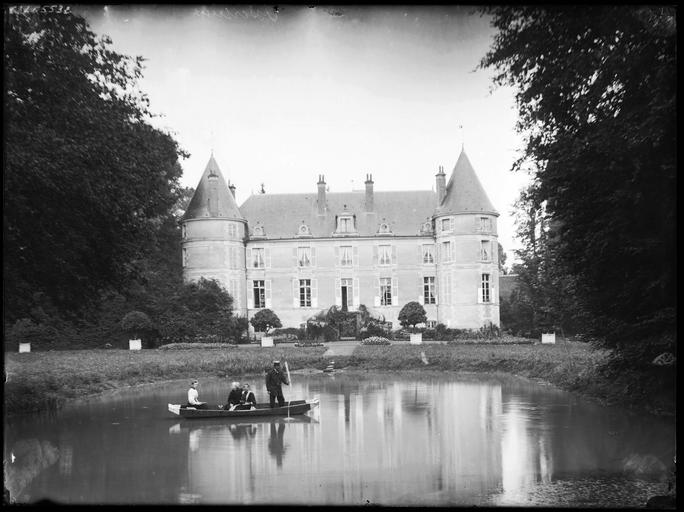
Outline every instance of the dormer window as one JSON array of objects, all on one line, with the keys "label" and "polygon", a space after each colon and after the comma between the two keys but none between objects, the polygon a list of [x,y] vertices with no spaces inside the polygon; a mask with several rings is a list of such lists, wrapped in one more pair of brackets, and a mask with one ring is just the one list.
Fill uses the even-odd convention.
[{"label": "dormer window", "polygon": [[378,231],[377,233],[381,235],[391,235],[392,233],[389,224],[385,222],[384,222],[379,225]]},{"label": "dormer window", "polygon": [[353,214],[346,212],[346,204],[345,206],[345,212],[337,216],[336,221],[336,229],[335,234],[349,234],[356,233],[355,218]]},{"label": "dormer window", "polygon": [[297,231],[297,235],[295,236],[302,237],[308,237],[312,236],[309,226],[304,223],[304,221],[302,221],[302,223],[299,227]]},{"label": "dormer window", "polygon": [[261,238],[265,237],[265,230],[263,226],[264,225],[257,224],[259,225],[255,226],[252,232],[252,236],[255,238]]}]

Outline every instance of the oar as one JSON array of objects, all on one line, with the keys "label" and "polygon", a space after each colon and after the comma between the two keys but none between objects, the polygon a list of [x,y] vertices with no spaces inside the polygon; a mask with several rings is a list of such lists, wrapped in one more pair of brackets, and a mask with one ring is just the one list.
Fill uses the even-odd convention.
[{"label": "oar", "polygon": [[[287,374],[288,380],[288,384],[292,385],[291,384],[291,377],[289,369],[289,366],[287,361],[285,361],[285,366]],[[286,419],[285,417],[285,421],[292,421],[295,419],[290,417],[290,405],[291,401],[288,401],[288,415]]]}]

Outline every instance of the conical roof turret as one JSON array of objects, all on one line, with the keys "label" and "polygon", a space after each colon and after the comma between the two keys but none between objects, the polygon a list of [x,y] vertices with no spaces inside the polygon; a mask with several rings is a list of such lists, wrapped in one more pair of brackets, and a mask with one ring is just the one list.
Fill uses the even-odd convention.
[{"label": "conical roof turret", "polygon": [[443,199],[436,209],[436,214],[463,213],[486,213],[498,215],[480,182],[463,148],[454,168],[446,188],[446,193]]},{"label": "conical roof turret", "polygon": [[192,198],[184,215],[183,220],[202,218],[221,218],[244,219],[212,153],[202,176]]}]

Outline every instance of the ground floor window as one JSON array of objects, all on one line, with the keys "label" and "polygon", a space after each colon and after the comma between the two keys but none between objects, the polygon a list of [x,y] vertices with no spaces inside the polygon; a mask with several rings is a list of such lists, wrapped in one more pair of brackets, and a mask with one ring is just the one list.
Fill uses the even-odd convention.
[{"label": "ground floor window", "polygon": [[265,308],[265,280],[254,280],[253,282],[254,304],[254,308]]},{"label": "ground floor window", "polygon": [[311,307],[311,279],[299,279],[299,287],[300,291],[299,295],[300,299],[300,307]]},{"label": "ground floor window", "polygon": [[380,306],[392,306],[392,278],[380,278]]},{"label": "ground floor window", "polygon": [[435,277],[424,277],[424,290],[423,288],[424,296],[424,304],[436,304],[435,291]]},{"label": "ground floor window", "polygon": [[486,303],[486,302],[490,302],[490,275],[488,274],[482,274],[482,301]]}]

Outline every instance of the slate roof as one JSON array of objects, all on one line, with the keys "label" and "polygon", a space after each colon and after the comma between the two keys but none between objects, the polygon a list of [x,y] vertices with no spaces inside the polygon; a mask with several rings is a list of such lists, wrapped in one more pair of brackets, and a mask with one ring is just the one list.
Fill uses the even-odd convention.
[{"label": "slate roof", "polygon": [[240,210],[248,222],[251,231],[259,224],[263,226],[266,239],[295,237],[303,221],[309,227],[312,237],[330,237],[336,229],[335,217],[345,211],[356,215],[357,232],[353,236],[374,236],[383,222],[388,224],[393,235],[421,235],[421,226],[432,217],[437,201],[436,193],[429,191],[374,191],[374,213],[368,214],[364,211],[365,191],[356,192],[326,193],[327,215],[318,215],[317,191],[310,193],[276,194],[262,194],[252,195],[240,206]]},{"label": "slate roof", "polygon": [[229,218],[244,219],[239,210],[236,202],[212,154],[193,196],[183,217],[184,220],[200,218],[213,218],[208,209],[209,187],[209,175],[213,173],[218,176],[218,218]]},{"label": "slate roof", "polygon": [[461,213],[487,213],[498,215],[495,209],[489,199],[476,174],[464,150],[462,150],[456,163],[446,187],[446,194],[441,204],[437,209],[436,214]]}]

